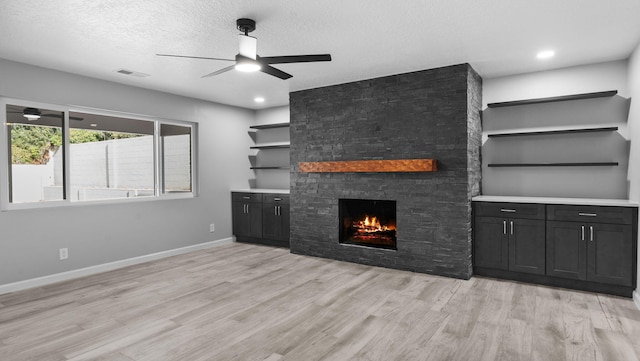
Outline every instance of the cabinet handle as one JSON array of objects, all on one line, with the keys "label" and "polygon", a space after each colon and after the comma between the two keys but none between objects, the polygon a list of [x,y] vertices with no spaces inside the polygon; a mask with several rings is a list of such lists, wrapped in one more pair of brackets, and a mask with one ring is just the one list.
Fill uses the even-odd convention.
[{"label": "cabinet handle", "polygon": [[590,226],[590,241],[593,242],[594,240],[594,230],[593,226]]},{"label": "cabinet handle", "polygon": [[281,201],[282,199],[283,198],[276,197],[272,200],[277,201]]},{"label": "cabinet handle", "polygon": [[502,209],[499,211],[503,212],[508,213],[516,213],[516,210],[514,209]]},{"label": "cabinet handle", "polygon": [[513,235],[514,233],[514,222],[512,221],[510,221],[510,234]]},{"label": "cabinet handle", "polygon": [[249,208],[248,204],[246,204],[244,205],[245,211],[245,213],[248,214],[249,212]]},{"label": "cabinet handle", "polygon": [[249,196],[243,196],[243,199],[249,200],[252,198]]},{"label": "cabinet handle", "polygon": [[597,214],[595,213],[589,213],[579,212],[578,214],[579,216],[592,217],[597,217]]},{"label": "cabinet handle", "polygon": [[505,220],[503,220],[503,234],[506,235],[507,233],[507,221]]},{"label": "cabinet handle", "polygon": [[585,239],[585,227],[583,224],[581,227],[581,240],[584,241]]},{"label": "cabinet handle", "polygon": [[277,206],[274,206],[274,215],[277,215]]},{"label": "cabinet handle", "polygon": [[281,207],[279,206],[277,206],[278,210],[278,216],[282,215],[281,214]]}]

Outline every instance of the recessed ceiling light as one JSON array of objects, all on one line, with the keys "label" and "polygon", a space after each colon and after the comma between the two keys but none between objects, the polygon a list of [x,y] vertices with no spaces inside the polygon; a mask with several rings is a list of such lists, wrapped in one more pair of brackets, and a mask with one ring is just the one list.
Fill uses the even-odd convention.
[{"label": "recessed ceiling light", "polygon": [[256,103],[261,103],[265,102],[265,98],[261,97],[255,97],[254,100]]},{"label": "recessed ceiling light", "polygon": [[552,50],[546,50],[538,53],[537,56],[538,59],[548,59],[554,56],[555,54],[556,53]]}]

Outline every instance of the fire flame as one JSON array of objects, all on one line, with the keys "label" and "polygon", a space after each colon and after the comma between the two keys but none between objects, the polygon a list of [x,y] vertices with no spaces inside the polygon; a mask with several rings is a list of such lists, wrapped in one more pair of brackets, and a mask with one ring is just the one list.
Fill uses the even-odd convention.
[{"label": "fire flame", "polygon": [[395,226],[391,225],[381,225],[378,219],[374,216],[370,217],[366,214],[365,219],[357,222],[354,222],[354,226],[358,229],[359,232],[364,232],[368,233],[381,232],[395,230]]}]

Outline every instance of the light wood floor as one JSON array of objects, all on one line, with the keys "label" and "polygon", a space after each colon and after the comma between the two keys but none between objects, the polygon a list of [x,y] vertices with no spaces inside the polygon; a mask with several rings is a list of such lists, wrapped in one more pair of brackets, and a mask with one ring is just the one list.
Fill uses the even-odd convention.
[{"label": "light wood floor", "polygon": [[638,360],[640,353],[640,313],[630,299],[476,277],[466,281],[294,255],[287,250],[236,243],[45,287],[0,296],[0,361],[23,360],[54,361],[63,360],[156,361],[239,360],[298,361],[321,360],[541,360],[605,360],[628,361]]}]

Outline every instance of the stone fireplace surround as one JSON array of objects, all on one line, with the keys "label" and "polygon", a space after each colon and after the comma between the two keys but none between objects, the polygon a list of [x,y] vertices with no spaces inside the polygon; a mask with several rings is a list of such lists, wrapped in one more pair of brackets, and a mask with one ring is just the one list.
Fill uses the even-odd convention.
[{"label": "stone fireplace surround", "polygon": [[[291,183],[291,251],[295,253],[379,266],[467,279],[471,276],[471,198],[480,193],[481,100],[482,80],[468,64],[456,65],[290,93]],[[397,202],[397,251],[339,244],[339,211],[338,202],[339,198],[393,200]],[[432,158],[437,160],[437,171],[424,173],[329,173],[299,172],[298,162],[393,159],[412,159]]]}]

